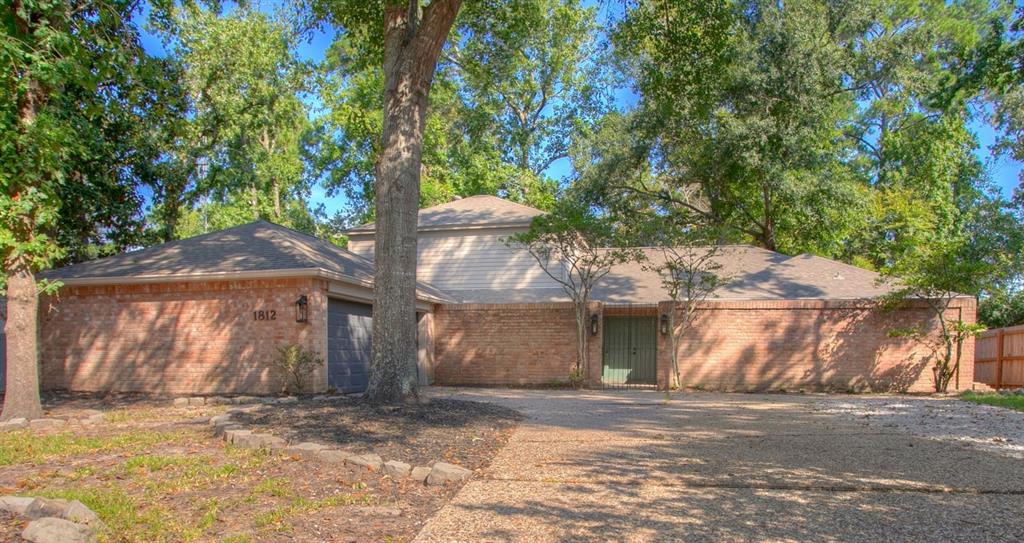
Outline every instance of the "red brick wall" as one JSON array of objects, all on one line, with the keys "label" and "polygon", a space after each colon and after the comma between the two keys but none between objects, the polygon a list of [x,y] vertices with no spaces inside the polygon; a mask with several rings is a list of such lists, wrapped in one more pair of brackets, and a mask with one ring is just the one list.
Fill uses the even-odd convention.
[{"label": "red brick wall", "polygon": [[[708,309],[700,312],[693,326],[683,337],[678,350],[683,386],[730,390],[860,390],[925,392],[934,391],[929,349],[909,339],[888,337],[889,330],[927,322],[934,331],[937,323],[927,308],[919,306],[887,312],[869,309],[866,303],[830,301],[767,301],[763,302],[712,302]],[[959,389],[970,389],[973,379],[973,339],[965,343],[959,377]],[[664,386],[671,374],[668,336],[659,334],[659,381]],[[965,321],[974,323],[976,303],[972,300],[956,301]],[[660,312],[666,312],[672,305],[663,303]]]},{"label": "red brick wall", "polygon": [[[536,385],[566,382],[575,363],[575,322],[571,303],[548,304],[473,304],[436,306],[434,316],[435,338],[435,383],[447,385]],[[591,368],[596,367],[600,376],[601,333],[589,338]],[[599,304],[592,304],[592,310],[599,310]]]},{"label": "red brick wall", "polygon": [[[137,391],[172,394],[273,393],[281,390],[281,377],[271,366],[279,346],[292,342],[321,353],[325,353],[326,305],[323,282],[311,279],[276,279],[272,280],[219,281],[88,287],[64,287],[57,297],[41,305],[41,365],[43,388],[88,391]],[[301,293],[309,296],[309,323],[296,323],[294,303]],[[326,389],[326,376],[323,367],[311,377],[312,390]],[[276,310],[276,320],[255,321],[253,311]]]}]

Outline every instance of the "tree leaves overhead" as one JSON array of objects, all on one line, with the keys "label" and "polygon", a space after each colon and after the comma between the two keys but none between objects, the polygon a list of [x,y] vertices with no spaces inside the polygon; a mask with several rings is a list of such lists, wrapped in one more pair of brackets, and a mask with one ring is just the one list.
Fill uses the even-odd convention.
[{"label": "tree leaves overhead", "polygon": [[[558,180],[548,177],[548,166],[567,155],[569,142],[585,131],[610,107],[606,64],[601,62],[600,36],[596,10],[583,7],[578,0],[516,0],[509,2],[470,2],[463,8],[442,57],[430,96],[430,109],[424,139],[421,206],[446,202],[456,195],[494,194],[546,209],[553,204]],[[344,193],[350,201],[352,222],[372,219],[373,175],[378,152],[381,117],[382,81],[378,67],[370,60],[377,47],[363,41],[374,34],[360,25],[364,14],[338,13],[328,20],[341,25],[363,29],[353,34],[343,32],[330,49],[324,66],[325,82],[320,95],[327,113],[318,128],[313,159],[324,173],[330,190]]]},{"label": "tree leaves overhead", "polygon": [[[842,124],[852,110],[852,97],[844,93],[842,75],[844,48],[829,21],[834,18],[825,4],[813,2],[750,2],[703,6],[720,36],[705,36],[704,25],[681,13],[655,2],[642,4],[626,18],[617,36],[622,62],[637,67],[636,86],[643,99],[627,130],[642,133],[642,140],[627,147],[637,172],[629,176],[609,176],[598,168],[595,175],[619,186],[610,193],[623,198],[647,197],[660,213],[685,217],[684,222],[729,226],[735,239],[747,239],[772,250],[834,252],[850,227],[859,196],[844,159],[849,146],[842,136]],[[675,24],[693,24],[701,28],[658,30],[666,17]],[[703,53],[707,58],[676,70],[674,64]],[[616,145],[604,145],[616,153]]]},{"label": "tree leaves overhead", "polygon": [[613,34],[619,64],[625,67],[641,100],[634,111],[605,118],[591,137],[573,147],[573,160],[581,181],[624,226],[643,215],[687,231],[725,228],[728,238],[790,253],[809,252],[840,259],[894,275],[935,272],[922,248],[943,247],[941,254],[966,256],[968,247],[986,247],[986,251],[970,252],[978,277],[957,274],[961,291],[984,296],[1020,287],[1020,217],[992,187],[988,172],[976,156],[978,141],[967,127],[979,117],[978,98],[995,96],[994,118],[1006,134],[999,145],[1012,149],[1020,81],[1010,66],[1020,66],[1019,30],[1007,29],[1011,2],[870,0],[866,2],[737,0],[696,4],[651,0],[630,3]]},{"label": "tree leaves overhead", "polygon": [[226,15],[191,5],[184,5],[168,21],[163,35],[174,55],[168,75],[178,78],[175,113],[155,120],[166,129],[156,162],[163,167],[153,177],[155,199],[152,220],[161,226],[163,239],[188,236],[263,218],[312,232],[316,223],[306,202],[311,185],[302,156],[303,143],[309,130],[308,109],[301,96],[310,86],[312,67],[295,58],[296,36],[281,22],[268,15],[240,7]]}]

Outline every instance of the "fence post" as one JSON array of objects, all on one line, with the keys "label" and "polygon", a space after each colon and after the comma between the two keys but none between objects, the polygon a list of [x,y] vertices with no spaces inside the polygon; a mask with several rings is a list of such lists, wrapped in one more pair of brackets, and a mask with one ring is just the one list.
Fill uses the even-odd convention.
[{"label": "fence post", "polygon": [[1002,385],[1003,361],[1003,356],[1004,350],[1003,346],[1004,340],[1004,331],[1001,327],[997,332],[996,339],[997,344],[996,347],[996,379],[995,386],[996,390],[1000,389]]}]

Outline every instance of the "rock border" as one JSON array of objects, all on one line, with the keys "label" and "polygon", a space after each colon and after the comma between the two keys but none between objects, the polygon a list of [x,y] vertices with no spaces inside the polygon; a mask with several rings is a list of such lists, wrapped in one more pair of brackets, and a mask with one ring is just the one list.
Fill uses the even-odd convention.
[{"label": "rock border", "polygon": [[31,520],[21,534],[21,538],[32,543],[91,543],[97,540],[98,532],[105,529],[105,525],[95,513],[80,501],[11,495],[12,496],[0,496],[0,511],[5,511]]},{"label": "rock border", "polygon": [[74,417],[46,417],[34,419],[16,418],[0,423],[0,432],[2,432],[25,429],[36,430],[51,430],[62,429],[75,426],[93,426],[105,422],[105,416],[104,412],[98,410],[90,409],[82,412],[84,416]]},{"label": "rock border", "polygon": [[[234,396],[230,397],[218,396],[183,396],[170,400],[171,405],[178,408],[226,405],[280,404],[291,404],[298,403],[299,399],[297,396]],[[343,395],[324,395],[311,396],[311,401],[322,402],[334,401],[347,397]]]},{"label": "rock border", "polygon": [[232,419],[234,414],[264,409],[264,405],[252,405],[228,409],[224,414],[209,418],[209,422],[215,436],[219,436],[227,443],[240,448],[251,449],[263,449],[300,458],[304,460],[347,465],[365,469],[370,472],[379,472],[396,480],[408,478],[415,482],[431,485],[442,485],[449,482],[460,482],[469,478],[473,472],[466,468],[438,460],[430,466],[414,466],[394,459],[386,461],[378,454],[358,454],[314,442],[289,442],[283,438],[267,433],[255,433]]}]

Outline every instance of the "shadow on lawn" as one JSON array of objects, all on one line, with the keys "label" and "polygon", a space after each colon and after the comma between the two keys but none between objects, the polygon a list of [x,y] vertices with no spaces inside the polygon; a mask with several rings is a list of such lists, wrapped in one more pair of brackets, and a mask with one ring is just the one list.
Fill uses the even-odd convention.
[{"label": "shadow on lawn", "polygon": [[469,467],[483,467],[504,443],[508,433],[523,417],[515,410],[490,403],[447,399],[435,399],[425,403],[394,406],[375,405],[360,399],[339,398],[326,402],[305,400],[289,405],[277,405],[257,411],[237,414],[236,418],[240,423],[257,431],[266,431],[294,442],[311,441],[356,452],[374,452],[386,458],[428,464],[445,458],[456,459]]}]

